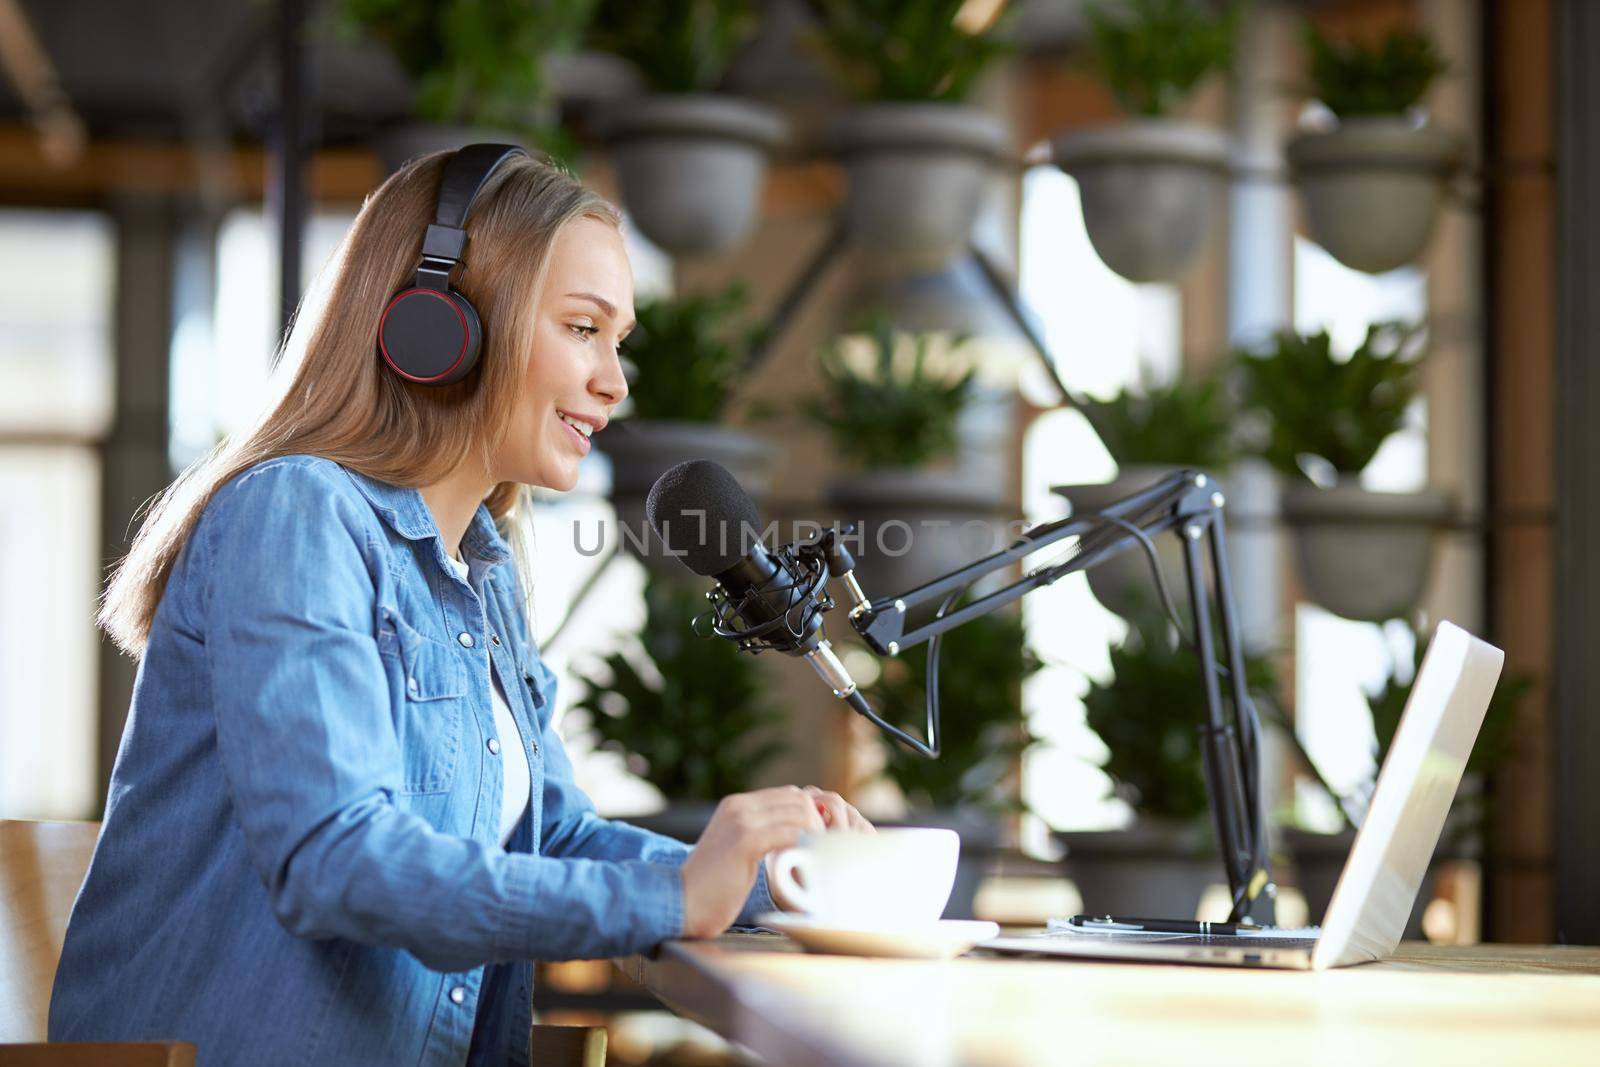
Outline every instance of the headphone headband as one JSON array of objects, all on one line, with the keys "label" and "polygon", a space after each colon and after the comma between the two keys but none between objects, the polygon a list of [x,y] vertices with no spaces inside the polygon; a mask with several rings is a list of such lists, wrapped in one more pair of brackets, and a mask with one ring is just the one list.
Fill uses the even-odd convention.
[{"label": "headphone headband", "polygon": [[504,144],[479,143],[460,148],[447,160],[441,176],[434,222],[427,227],[412,285],[392,296],[380,319],[378,335],[380,357],[402,378],[418,384],[447,384],[460,380],[475,366],[483,339],[480,319],[468,300],[451,286],[451,275],[461,263],[467,240],[464,226],[473,203],[491,176],[508,160],[528,154],[520,147]]},{"label": "headphone headband", "polygon": [[446,163],[441,177],[434,222],[426,230],[414,286],[448,292],[449,276],[461,261],[466,243],[465,222],[473,202],[496,170],[511,158],[528,155],[521,147],[502,144],[480,143],[466,146],[456,151]]}]

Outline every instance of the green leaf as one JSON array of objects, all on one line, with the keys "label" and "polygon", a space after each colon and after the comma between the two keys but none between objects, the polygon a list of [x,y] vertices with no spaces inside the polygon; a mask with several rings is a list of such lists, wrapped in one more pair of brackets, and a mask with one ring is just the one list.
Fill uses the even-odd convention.
[{"label": "green leaf", "polygon": [[[1167,617],[1147,605],[1133,616],[1126,641],[1111,651],[1112,681],[1105,685],[1092,680],[1084,699],[1088,724],[1106,745],[1109,753],[1104,769],[1113,782],[1117,794],[1129,802],[1141,816],[1186,820],[1201,817],[1209,810],[1199,731],[1205,720],[1205,704],[1197,655],[1178,640]],[[1245,656],[1246,683],[1251,694],[1270,695],[1279,685],[1270,661],[1263,656]]]},{"label": "green leaf", "polygon": [[624,355],[637,369],[630,383],[631,417],[702,422],[719,421],[746,359],[761,337],[761,329],[741,328],[735,323],[745,304],[745,288],[737,282],[718,293],[648,301],[637,307],[637,326],[624,345]]},{"label": "green leaf", "polygon": [[414,110],[419,118],[437,122],[504,127],[526,132],[539,144],[548,133],[541,115],[551,109],[553,98],[544,67],[546,56],[573,50],[582,39],[597,0],[416,0],[341,0],[334,16],[336,28],[346,33],[359,33],[387,46],[415,84]]},{"label": "green leaf", "polygon": [[872,101],[960,101],[966,99],[983,70],[1010,47],[995,37],[990,26],[978,33],[967,32],[956,20],[966,0],[815,0],[821,17],[821,36],[836,65],[840,78],[858,99]]},{"label": "green leaf", "polygon": [[1340,117],[1400,114],[1419,104],[1434,80],[1449,68],[1431,37],[1417,30],[1395,29],[1375,43],[1330,41],[1308,23],[1305,31],[1314,96]]},{"label": "green leaf", "polygon": [[1208,375],[1191,382],[1180,380],[1164,387],[1145,382],[1138,390],[1125,390],[1106,401],[1075,397],[1073,402],[1089,421],[1118,464],[1167,464],[1219,471],[1228,468],[1235,458],[1233,416],[1219,375]]},{"label": "green leaf", "polygon": [[1364,469],[1386,439],[1403,425],[1406,409],[1419,392],[1422,325],[1390,322],[1371,325],[1361,346],[1346,360],[1335,357],[1327,330],[1305,335],[1285,330],[1275,335],[1273,347],[1263,352],[1238,351],[1235,355],[1243,386],[1244,407],[1259,416],[1263,424],[1252,449],[1282,473],[1298,480],[1305,477],[1300,461],[1302,454],[1320,457],[1342,474],[1354,475]]},{"label": "green leaf", "polygon": [[1228,3],[1219,14],[1196,0],[1128,0],[1114,5],[1096,4],[1085,9],[1090,29],[1090,58],[1094,68],[1125,110],[1134,115],[1157,117],[1176,111],[1204,78],[1213,73],[1226,73],[1231,67],[1240,9],[1237,3]]},{"label": "green leaf", "polygon": [[785,714],[770,702],[753,659],[725,640],[701,638],[691,631],[691,620],[706,608],[703,594],[652,576],[646,588],[647,618],[639,639],[640,648],[662,678],[646,680],[627,655],[615,653],[603,660],[610,681],[587,674],[576,677],[583,690],[572,706],[585,712],[599,748],[626,756],[629,766],[672,799],[710,801],[752,788],[764,768],[784,748],[779,732]]},{"label": "green leaf", "polygon": [[[939,663],[942,755],[936,760],[926,759],[885,736],[886,773],[913,805],[998,811],[1019,811],[1020,802],[1012,775],[1017,758],[1039,739],[1030,731],[1021,703],[1022,684],[1041,664],[1026,644],[1024,626],[1016,612],[1004,612],[977,618],[944,634]],[[920,737],[926,725],[926,666],[928,649],[925,643],[883,663],[883,674],[866,692],[867,698],[885,719]]]},{"label": "green leaf", "polygon": [[722,80],[735,51],[749,36],[756,26],[757,10],[752,0],[602,0],[590,34],[590,43],[596,48],[618,54],[638,68],[651,90],[662,93],[688,93],[712,91]]},{"label": "green leaf", "polygon": [[[958,376],[940,375],[928,369],[929,349],[942,338],[935,334],[915,334],[896,330],[886,316],[873,319],[868,332],[874,349],[875,372],[864,375],[848,365],[843,356],[844,337],[824,350],[819,361],[824,385],[821,394],[800,403],[799,412],[828,432],[838,453],[862,467],[920,467],[955,452],[958,420],[972,397],[976,368],[971,366]],[[960,359],[968,340],[959,336],[951,344],[951,356]]]}]

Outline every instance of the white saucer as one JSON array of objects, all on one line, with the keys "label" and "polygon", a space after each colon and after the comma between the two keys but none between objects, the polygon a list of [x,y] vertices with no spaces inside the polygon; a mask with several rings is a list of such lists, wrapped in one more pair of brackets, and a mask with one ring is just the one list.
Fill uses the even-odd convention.
[{"label": "white saucer", "polygon": [[929,959],[948,959],[961,955],[978,943],[999,936],[999,927],[995,922],[950,920],[895,927],[852,926],[796,914],[769,912],[757,917],[758,924],[785,933],[811,952],[853,955]]}]

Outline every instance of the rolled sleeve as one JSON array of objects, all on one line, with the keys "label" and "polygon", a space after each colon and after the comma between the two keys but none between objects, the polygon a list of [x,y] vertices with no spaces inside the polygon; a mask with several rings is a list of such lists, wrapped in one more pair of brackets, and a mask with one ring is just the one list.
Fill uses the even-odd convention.
[{"label": "rolled sleeve", "polygon": [[[671,870],[679,924],[672,937],[681,932],[681,878],[678,872],[692,850],[690,846],[673,838],[620,821],[599,817],[590,798],[575,784],[571,761],[557,732],[541,723],[541,736],[546,766],[541,825],[541,849],[546,855],[617,860],[642,860]],[[758,864],[756,880],[735,925],[754,926],[756,916],[777,909],[768,889],[763,864]],[[556,676],[540,661],[545,708],[555,708]]]}]

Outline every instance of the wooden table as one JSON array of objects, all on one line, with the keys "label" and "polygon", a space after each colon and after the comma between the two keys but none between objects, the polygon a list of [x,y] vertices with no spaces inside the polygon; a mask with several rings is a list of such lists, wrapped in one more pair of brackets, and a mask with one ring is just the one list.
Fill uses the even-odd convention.
[{"label": "wooden table", "polygon": [[620,959],[617,965],[672,1008],[779,1066],[928,1067],[1058,1064],[1226,1065],[1253,1063],[1366,1065],[1600,1064],[1600,949],[1535,946],[1440,948],[1408,944],[1385,962],[1317,973],[971,955],[948,963],[810,955],[779,934],[731,934],[712,942],[666,942],[655,956]]}]

